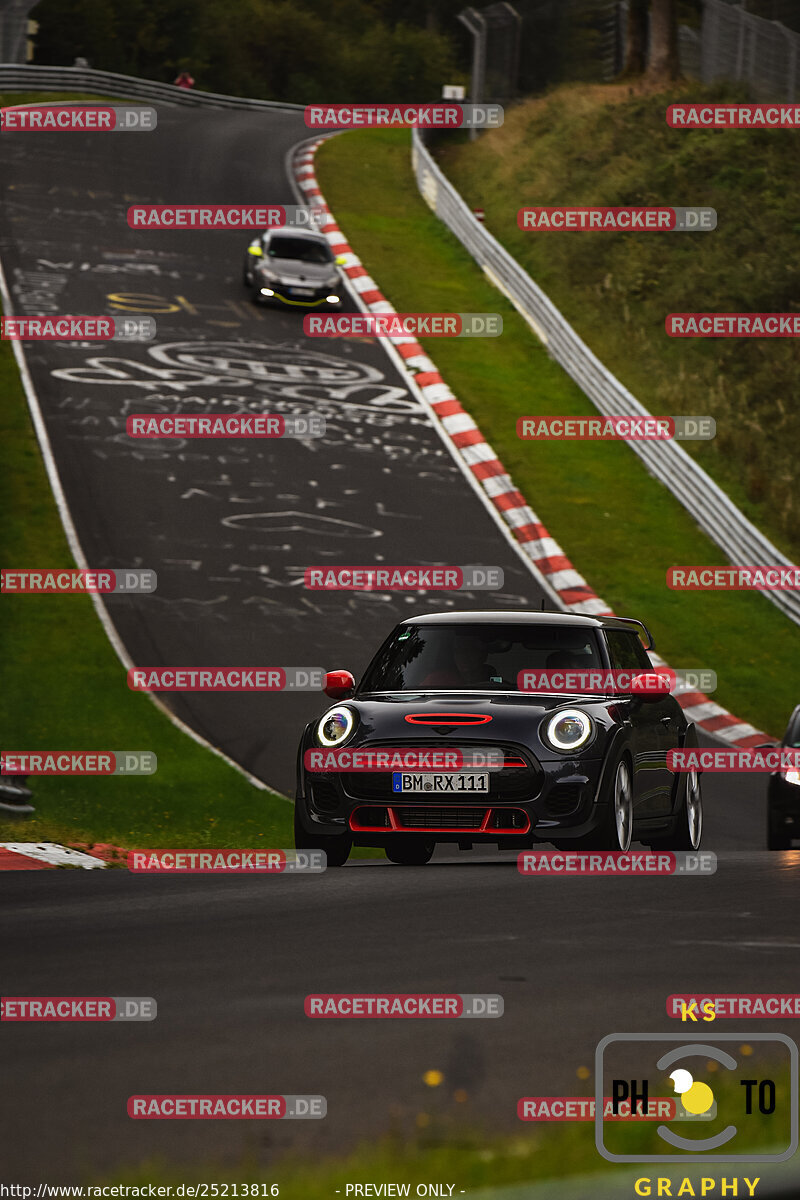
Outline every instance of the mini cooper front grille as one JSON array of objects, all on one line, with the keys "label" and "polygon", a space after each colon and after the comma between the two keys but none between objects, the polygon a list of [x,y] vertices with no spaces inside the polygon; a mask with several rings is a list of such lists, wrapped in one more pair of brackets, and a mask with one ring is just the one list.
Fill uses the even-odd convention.
[{"label": "mini cooper front grille", "polygon": [[478,830],[482,827],[486,814],[486,809],[460,808],[444,808],[411,807],[396,809],[398,823],[404,828],[436,829],[444,827],[449,828]]}]

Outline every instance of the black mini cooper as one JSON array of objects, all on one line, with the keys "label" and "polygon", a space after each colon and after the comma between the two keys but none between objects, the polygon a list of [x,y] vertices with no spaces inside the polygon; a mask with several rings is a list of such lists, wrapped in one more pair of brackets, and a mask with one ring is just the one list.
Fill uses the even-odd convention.
[{"label": "black mini cooper", "polygon": [[[330,866],[344,864],[353,845],[383,848],[391,862],[409,865],[428,863],[438,841],[466,849],[490,843],[506,849],[527,849],[540,842],[561,848],[629,849],[632,839],[658,849],[690,850],[699,848],[702,828],[701,782],[696,772],[671,773],[666,763],[669,749],[698,746],[695,728],[669,691],[528,691],[517,686],[533,677],[594,679],[654,676],[647,650],[654,646],[646,626],[632,619],[545,612],[450,612],[410,618],[396,626],[370,663],[358,687],[349,671],[328,672],[325,691],[337,703],[305,728],[298,752],[295,835],[297,849],[324,848]],[[472,762],[491,751],[501,769],[455,773],[308,769],[307,761],[326,762],[311,750],[346,748],[351,750],[459,748],[472,753]]]}]

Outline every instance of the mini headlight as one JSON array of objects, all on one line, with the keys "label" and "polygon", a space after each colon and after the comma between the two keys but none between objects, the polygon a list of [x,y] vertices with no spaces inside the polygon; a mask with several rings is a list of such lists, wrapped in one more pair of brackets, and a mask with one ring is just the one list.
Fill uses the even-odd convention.
[{"label": "mini headlight", "polygon": [[589,717],[579,709],[565,709],[555,714],[548,722],[546,728],[546,740],[556,749],[562,752],[566,752],[580,748],[588,741],[592,733],[592,723]]},{"label": "mini headlight", "polygon": [[349,737],[354,727],[354,716],[350,709],[342,707],[337,707],[328,711],[319,722],[316,731],[317,737],[322,746],[331,747],[340,745]]},{"label": "mini headlight", "polygon": [[783,777],[787,783],[800,786],[800,770],[790,768],[783,772]]}]

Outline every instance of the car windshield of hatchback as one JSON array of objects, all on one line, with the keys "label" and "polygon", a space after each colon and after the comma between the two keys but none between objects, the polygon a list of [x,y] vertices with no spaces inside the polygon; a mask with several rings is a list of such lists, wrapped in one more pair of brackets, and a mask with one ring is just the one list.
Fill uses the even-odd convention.
[{"label": "car windshield of hatchback", "polygon": [[386,692],[432,690],[518,690],[518,673],[525,670],[580,670],[602,666],[595,632],[592,628],[568,627],[553,625],[477,624],[400,626],[369,668],[359,690],[363,692]]},{"label": "car windshield of hatchback", "polygon": [[271,238],[267,248],[267,254],[269,258],[292,259],[314,264],[324,264],[333,262],[333,256],[328,247],[321,243],[302,238],[281,236]]}]

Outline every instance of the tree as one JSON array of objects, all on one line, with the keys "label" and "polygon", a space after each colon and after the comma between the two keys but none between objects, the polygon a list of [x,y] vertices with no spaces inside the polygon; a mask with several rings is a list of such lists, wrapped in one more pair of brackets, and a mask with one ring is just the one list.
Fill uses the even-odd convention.
[{"label": "tree", "polygon": [[658,82],[676,80],[680,74],[680,68],[678,48],[678,23],[677,0],[652,0],[651,9],[651,25],[650,56],[647,74],[649,79]]}]

